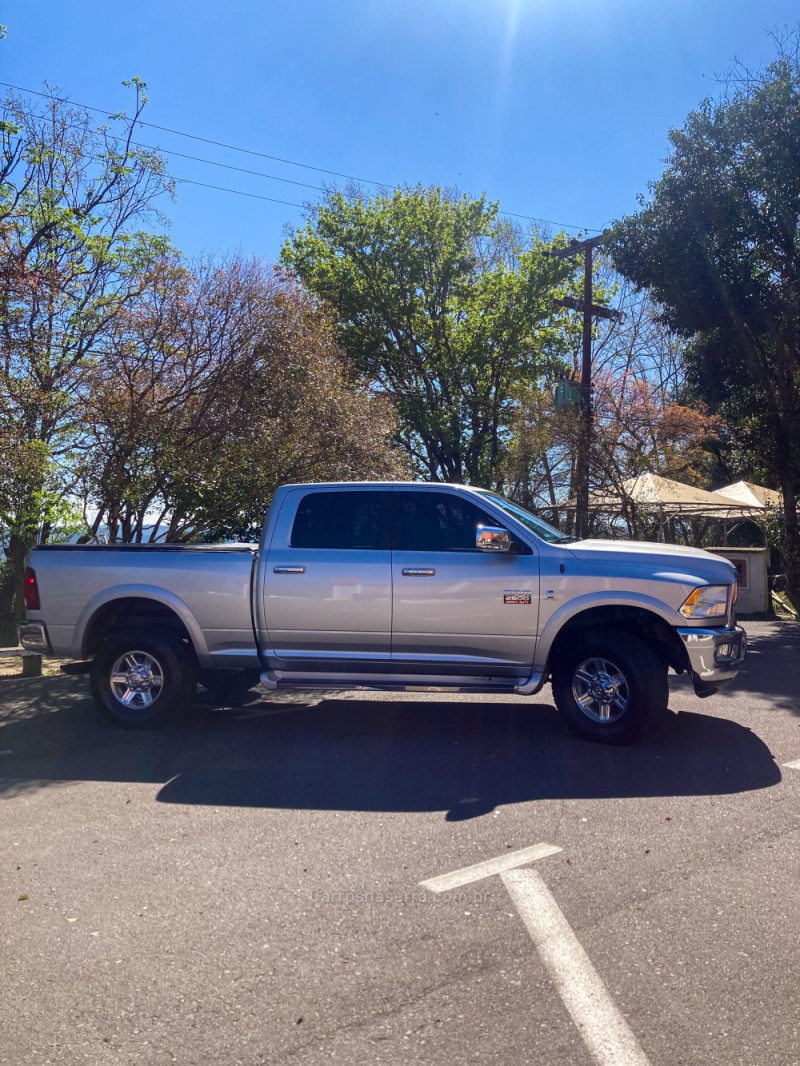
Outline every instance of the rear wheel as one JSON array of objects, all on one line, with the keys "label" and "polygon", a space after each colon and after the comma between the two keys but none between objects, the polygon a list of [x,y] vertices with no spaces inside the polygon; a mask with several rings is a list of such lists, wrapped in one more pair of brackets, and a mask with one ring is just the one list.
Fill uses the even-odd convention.
[{"label": "rear wheel", "polygon": [[90,675],[91,690],[96,704],[103,715],[124,728],[140,729],[159,724],[190,700],[196,684],[197,670],[193,652],[177,635],[170,632],[131,630],[119,630],[108,638],[93,660]]},{"label": "rear wheel", "polygon": [[607,743],[622,744],[634,740],[655,717],[666,712],[668,704],[667,666],[640,636],[626,630],[610,630],[604,633],[585,632],[569,647],[559,654],[552,673],[552,686],[556,705],[572,729],[584,738]]}]

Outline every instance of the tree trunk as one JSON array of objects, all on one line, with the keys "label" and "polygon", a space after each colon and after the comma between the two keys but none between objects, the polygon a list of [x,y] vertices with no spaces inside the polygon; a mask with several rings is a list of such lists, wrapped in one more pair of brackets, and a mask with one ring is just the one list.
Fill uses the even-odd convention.
[{"label": "tree trunk", "polygon": [[0,646],[15,646],[17,642],[17,622],[24,620],[25,612],[23,595],[24,591],[24,571],[28,555],[35,541],[28,542],[17,536],[11,535],[8,541],[5,563],[0,571]]}]

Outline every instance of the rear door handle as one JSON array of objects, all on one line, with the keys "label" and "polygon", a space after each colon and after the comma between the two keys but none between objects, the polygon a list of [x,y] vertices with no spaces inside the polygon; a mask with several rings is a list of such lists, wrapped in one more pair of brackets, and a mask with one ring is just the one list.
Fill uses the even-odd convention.
[{"label": "rear door handle", "polygon": [[401,573],[405,576],[433,576],[436,574],[436,570],[432,568],[427,569],[425,568],[403,568]]},{"label": "rear door handle", "polygon": [[300,574],[305,573],[305,566],[295,566],[285,565],[281,566],[277,565],[273,567],[273,572],[277,574]]}]

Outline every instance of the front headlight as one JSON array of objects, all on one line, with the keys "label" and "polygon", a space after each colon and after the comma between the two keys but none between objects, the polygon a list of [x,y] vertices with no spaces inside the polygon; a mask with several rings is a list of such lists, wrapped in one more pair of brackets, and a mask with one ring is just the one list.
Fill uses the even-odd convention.
[{"label": "front headlight", "polygon": [[696,588],[687,598],[680,609],[680,613],[687,618],[705,618],[725,616],[728,611],[732,585],[715,585]]}]

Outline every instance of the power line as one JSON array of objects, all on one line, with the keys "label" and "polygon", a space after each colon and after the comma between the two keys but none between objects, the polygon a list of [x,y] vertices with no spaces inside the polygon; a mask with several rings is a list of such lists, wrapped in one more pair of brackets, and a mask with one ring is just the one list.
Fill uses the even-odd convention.
[{"label": "power line", "polygon": [[178,183],[192,185],[247,197],[285,205],[302,209],[304,205],[241,190],[214,185],[176,176],[172,176],[172,180]]},{"label": "power line", "polygon": [[[125,135],[104,131],[106,136],[113,140],[118,142],[122,141],[135,147],[161,154],[175,156],[179,158],[202,163],[236,172],[289,184],[319,192],[325,192],[324,187],[291,179],[261,171],[236,166],[222,162],[177,151],[128,139]],[[255,195],[238,190],[209,185],[207,187],[244,195]],[[77,123],[67,123],[70,128],[80,128]],[[188,182],[189,179],[172,178],[176,181]],[[280,200],[275,200],[279,203],[288,203]],[[199,185],[205,184],[200,182],[193,182]],[[271,199],[268,197],[260,197],[264,199]],[[289,206],[304,206],[293,204]],[[98,161],[103,157],[97,156]]]},{"label": "power line", "polygon": [[[367,184],[400,192],[402,187],[393,184],[365,178],[309,164],[209,138],[149,122],[138,118],[136,124],[224,149],[274,161],[359,183]],[[206,158],[189,155],[172,150],[132,142],[139,147],[265,178],[292,184],[324,192],[323,188],[281,177],[217,162]],[[108,110],[70,100],[64,97],[54,97],[50,94],[17,85],[0,80],[0,86],[46,99],[54,99],[108,117],[113,117]],[[500,210],[501,215],[563,228],[595,233],[602,233],[600,229],[558,222],[540,217],[510,211]],[[294,206],[301,206],[268,197],[227,188],[176,178],[175,180],[232,193]]]},{"label": "power line", "polygon": [[[229,164],[155,146],[144,144],[140,142],[132,141],[130,143],[137,147],[193,161],[204,163],[221,168],[249,175],[269,179],[320,192],[325,192],[323,187],[286,178],[251,169],[239,167]],[[118,139],[123,139],[117,135],[111,135]]]},{"label": "power line", "polygon": [[[269,154],[256,150],[223,142],[137,119],[139,125],[211,145],[294,166],[366,184],[384,186],[386,183],[324,168]],[[85,110],[94,112],[112,118],[111,113],[107,110],[84,104],[62,97],[56,97],[59,102],[69,103]],[[19,86],[0,80],[0,85],[46,99],[52,99],[51,94]],[[385,187],[395,189],[397,186],[389,185]]]}]

